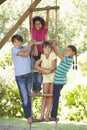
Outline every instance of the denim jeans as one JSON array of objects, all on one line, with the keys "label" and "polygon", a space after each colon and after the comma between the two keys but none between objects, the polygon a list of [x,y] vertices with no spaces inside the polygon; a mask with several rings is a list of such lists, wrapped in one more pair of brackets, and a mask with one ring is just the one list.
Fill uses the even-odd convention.
[{"label": "denim jeans", "polygon": [[23,111],[24,109],[25,118],[29,119],[27,118],[31,117],[31,100],[29,96],[30,91],[32,84],[32,74],[30,73],[27,74],[19,76],[16,76],[16,80],[20,95],[22,101]]},{"label": "denim jeans", "polygon": [[36,72],[33,74],[33,91],[39,91],[43,88],[41,88],[42,80],[42,75],[40,73]]},{"label": "denim jeans", "polygon": [[57,116],[58,107],[59,103],[59,99],[61,90],[63,88],[64,84],[54,84],[53,89],[53,105],[51,113],[51,117],[54,118],[58,117]]},{"label": "denim jeans", "polygon": [[[34,72],[33,75],[33,91],[40,91],[42,89],[41,86],[43,78],[42,79],[42,74],[38,73],[39,72]],[[39,57],[38,55],[37,57],[33,57],[32,60],[32,69],[33,69],[36,61]]]}]

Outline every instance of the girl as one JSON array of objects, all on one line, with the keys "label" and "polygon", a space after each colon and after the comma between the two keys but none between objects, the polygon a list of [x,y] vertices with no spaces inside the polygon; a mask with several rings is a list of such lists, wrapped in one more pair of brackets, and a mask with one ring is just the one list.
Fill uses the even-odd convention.
[{"label": "girl", "polygon": [[[43,94],[52,94],[53,92],[53,83],[54,71],[56,67],[56,56],[52,51],[52,45],[50,44],[53,44],[48,41],[45,41],[43,44],[43,54],[41,54],[41,58],[40,59],[36,61],[35,65],[35,69],[37,69],[41,74],[42,72],[43,80]],[[44,120],[44,116],[46,107],[47,104],[47,109],[45,119],[46,121],[49,121],[49,117],[50,111],[52,104],[52,96],[46,97],[45,95],[42,100],[41,111],[41,115],[39,119],[40,121],[43,120]],[[40,66],[41,63],[41,68]]]},{"label": "girl", "polygon": [[[33,59],[33,64],[35,64],[35,61],[40,58],[40,57],[42,50],[42,45],[41,44],[37,44],[37,42],[42,42],[46,40],[46,37],[48,32],[48,28],[49,14],[49,7],[47,7],[46,19],[46,23],[45,21],[42,17],[38,16],[37,16],[32,19],[32,14],[31,12],[30,19],[30,28],[32,39],[35,40],[37,45],[34,45],[32,49],[34,50],[32,51],[38,51],[38,56],[34,56]],[[37,72],[35,72],[33,76],[33,89],[35,93],[39,94],[40,89],[41,91],[42,76],[42,75]]]},{"label": "girl", "polygon": [[77,50],[75,46],[71,45],[67,46],[66,50],[65,51],[65,56],[61,55],[57,49],[54,41],[53,45],[53,49],[56,54],[61,60],[61,61],[56,70],[55,71],[54,80],[53,95],[53,105],[52,109],[51,116],[50,120],[56,120],[58,107],[59,102],[60,92],[63,87],[67,82],[67,74],[69,70],[74,62],[73,58],[74,54],[76,58],[76,66],[74,66],[76,70],[77,68]]}]

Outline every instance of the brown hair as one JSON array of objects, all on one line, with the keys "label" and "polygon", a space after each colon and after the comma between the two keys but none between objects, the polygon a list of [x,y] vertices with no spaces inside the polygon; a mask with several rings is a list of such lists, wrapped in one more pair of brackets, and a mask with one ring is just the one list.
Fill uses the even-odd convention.
[{"label": "brown hair", "polygon": [[17,40],[23,42],[23,37],[20,35],[18,34],[14,34],[16,35],[12,36],[11,41],[13,44],[15,40]]},{"label": "brown hair", "polygon": [[77,70],[77,50],[75,46],[73,45],[68,45],[67,47],[71,48],[72,51],[75,52],[75,61],[73,61],[73,69]]}]

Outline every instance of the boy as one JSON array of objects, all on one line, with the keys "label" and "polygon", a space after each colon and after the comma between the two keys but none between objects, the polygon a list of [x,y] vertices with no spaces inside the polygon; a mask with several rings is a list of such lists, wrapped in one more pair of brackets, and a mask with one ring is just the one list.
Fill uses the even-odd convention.
[{"label": "boy", "polygon": [[33,41],[29,41],[28,45],[26,46],[22,46],[23,40],[23,38],[19,35],[18,34],[14,35],[11,39],[11,40],[14,46],[11,50],[12,54],[12,58],[15,69],[15,77],[16,81],[19,91],[22,102],[23,109],[24,111],[25,117],[27,120],[30,125],[32,123],[31,112],[31,101],[29,95],[32,83],[32,79],[31,66],[30,54],[31,46],[33,45]]}]

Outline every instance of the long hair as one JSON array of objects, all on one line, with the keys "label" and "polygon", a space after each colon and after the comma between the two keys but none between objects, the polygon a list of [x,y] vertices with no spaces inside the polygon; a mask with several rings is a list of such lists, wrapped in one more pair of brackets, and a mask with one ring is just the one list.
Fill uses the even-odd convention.
[{"label": "long hair", "polygon": [[75,52],[75,61],[73,61],[73,69],[77,70],[77,50],[75,46],[73,45],[68,45],[67,47],[71,48],[72,51]]},{"label": "long hair", "polygon": [[35,27],[35,22],[38,21],[40,21],[42,25],[42,28],[40,29],[43,29],[45,25],[45,21],[42,17],[38,16],[35,16],[33,19],[33,24]]}]

